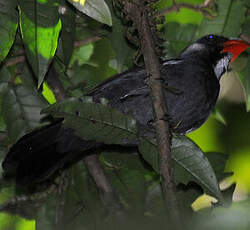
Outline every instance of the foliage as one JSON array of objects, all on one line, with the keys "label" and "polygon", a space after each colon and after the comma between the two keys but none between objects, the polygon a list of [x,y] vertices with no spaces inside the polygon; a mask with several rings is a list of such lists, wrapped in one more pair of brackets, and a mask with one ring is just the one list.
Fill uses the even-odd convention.
[{"label": "foliage", "polygon": [[[125,139],[135,139],[138,131],[133,118],[108,107],[105,101],[98,105],[84,95],[91,87],[113,75],[131,67],[136,53],[133,46],[125,37],[127,29],[126,21],[117,8],[113,8],[111,1],[97,0],[22,0],[0,0],[0,59],[1,63],[0,74],[0,161],[2,161],[10,145],[14,144],[21,136],[45,124],[44,119],[47,114],[65,118],[64,126],[74,128],[77,135],[86,140],[93,140],[108,144],[124,145]],[[244,92],[244,101],[237,107],[234,121],[239,122],[238,114],[244,118],[244,124],[238,125],[241,136],[230,135],[231,126],[224,127],[225,123],[233,122],[225,113],[229,107],[222,99],[214,114],[213,124],[209,126],[212,118],[200,130],[206,129],[203,133],[199,130],[187,137],[173,137],[172,150],[173,154],[175,183],[177,184],[177,197],[181,202],[184,219],[190,222],[190,227],[212,229],[219,223],[222,229],[231,227],[226,224],[231,215],[235,217],[235,223],[243,218],[236,210],[210,207],[208,211],[194,213],[191,209],[191,204],[203,193],[216,197],[219,205],[228,205],[232,200],[233,187],[221,192],[218,184],[231,174],[224,172],[229,154],[243,146],[249,155],[249,118],[250,102],[249,50],[239,58],[239,62],[232,66],[232,70],[239,76]],[[41,194],[32,196],[4,181],[0,180],[0,209],[6,208],[9,214],[0,214],[0,229],[35,229],[54,229],[56,220],[58,229],[90,229],[109,228],[116,224],[108,217],[97,187],[83,163],[79,162],[66,170],[68,175],[62,191],[41,187]],[[109,149],[102,152],[99,158],[107,176],[128,213],[128,220],[121,228],[160,228],[166,224],[164,203],[160,186],[161,182],[159,175],[155,140],[140,138],[138,149],[122,148]],[[250,37],[250,5],[248,0],[217,0],[212,2],[207,10],[213,17],[212,19],[205,16],[199,11],[183,8],[178,12],[171,12],[167,14],[159,28],[161,35],[166,41],[166,58],[176,57],[181,50],[197,38],[206,34],[213,33],[230,37]],[[57,103],[47,85],[50,69],[54,68],[69,98]],[[172,3],[202,4],[203,0],[190,0],[170,1],[162,0],[156,3],[156,11],[171,7]],[[213,149],[209,149],[202,141],[206,144],[213,139],[218,139],[219,132],[226,136],[220,143],[222,147],[212,143]],[[249,209],[241,202],[246,220],[249,219]],[[250,225],[249,221],[243,221],[238,229],[246,229]],[[55,182],[61,184],[61,178],[57,177]],[[216,152],[222,149],[228,154]],[[3,206],[11,201],[11,206]],[[247,128],[248,135],[242,131]],[[195,139],[200,146],[190,139]],[[234,143],[234,148],[227,143]],[[214,151],[207,154],[203,151]],[[242,109],[243,102],[246,110]],[[216,123],[223,121],[223,125]]]}]

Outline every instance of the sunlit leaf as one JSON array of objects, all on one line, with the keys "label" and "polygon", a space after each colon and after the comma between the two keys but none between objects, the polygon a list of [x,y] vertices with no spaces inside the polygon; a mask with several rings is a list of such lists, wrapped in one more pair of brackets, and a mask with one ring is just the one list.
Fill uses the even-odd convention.
[{"label": "sunlit leaf", "polygon": [[24,42],[29,63],[31,64],[32,68],[38,79],[38,87],[42,83],[51,61],[56,51],[58,40],[59,33],[61,29],[61,20],[60,22],[57,6],[55,5],[53,0],[38,1],[34,0],[23,0],[19,2],[20,12],[20,26],[22,37]]}]

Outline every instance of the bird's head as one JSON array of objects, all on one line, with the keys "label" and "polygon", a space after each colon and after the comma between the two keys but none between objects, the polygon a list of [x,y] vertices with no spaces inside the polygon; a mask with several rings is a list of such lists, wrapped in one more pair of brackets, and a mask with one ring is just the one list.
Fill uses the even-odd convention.
[{"label": "bird's head", "polygon": [[207,64],[211,64],[213,67],[216,75],[218,79],[227,71],[229,64],[233,62],[242,52],[250,46],[247,42],[237,39],[229,39],[225,37],[216,35],[206,35],[193,43],[186,48],[180,55],[181,58],[197,57],[204,60]]}]

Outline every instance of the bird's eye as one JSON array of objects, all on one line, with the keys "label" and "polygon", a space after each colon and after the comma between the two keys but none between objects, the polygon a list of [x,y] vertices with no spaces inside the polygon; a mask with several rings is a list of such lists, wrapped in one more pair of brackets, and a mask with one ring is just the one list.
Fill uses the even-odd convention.
[{"label": "bird's eye", "polygon": [[213,35],[209,35],[209,39],[213,39]]}]

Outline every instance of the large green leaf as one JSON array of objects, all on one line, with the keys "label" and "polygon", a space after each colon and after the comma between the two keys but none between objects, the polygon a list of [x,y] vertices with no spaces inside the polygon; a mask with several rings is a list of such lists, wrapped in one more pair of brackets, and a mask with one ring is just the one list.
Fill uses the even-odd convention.
[{"label": "large green leaf", "polygon": [[34,72],[38,79],[38,86],[40,86],[48,69],[50,63],[56,51],[58,41],[59,33],[61,29],[61,22],[59,18],[58,9],[53,0],[45,0],[41,1],[31,0],[23,0],[19,2],[20,16],[20,27],[22,36],[26,50],[26,54]]},{"label": "large green leaf", "polygon": [[230,37],[234,36],[235,37],[239,36],[239,35],[241,31],[241,26],[243,22],[246,9],[244,6],[244,2],[241,0],[219,0],[218,2],[217,0],[218,8],[218,16],[213,19],[203,18],[203,20],[197,32],[197,37],[199,37],[203,36],[207,34],[215,34],[222,35]]},{"label": "large green leaf", "polygon": [[15,0],[11,0],[5,1],[7,0],[0,0],[0,39],[0,62],[6,57],[14,41],[16,33],[18,19],[17,18],[17,10],[16,12],[17,1]]},{"label": "large green leaf", "polygon": [[[250,66],[248,63],[245,68],[239,73],[239,77],[241,81],[243,86],[244,86],[245,99],[246,103],[246,109],[248,113],[250,110]],[[247,61],[249,64],[250,60],[250,57],[248,57]]]},{"label": "large green leaf", "polygon": [[[48,104],[34,88],[25,86],[20,84],[19,85],[15,85],[11,83],[7,82],[1,81],[1,97],[5,99],[2,100],[1,109],[1,113],[7,126],[8,135],[12,143],[14,143],[22,136],[35,128],[40,126],[40,120],[45,116],[40,114],[40,110]],[[6,69],[2,69],[0,73],[0,78],[3,79],[10,73]]]},{"label": "large green leaf", "polygon": [[[186,184],[190,181],[195,181],[202,186],[205,191],[216,197],[221,201],[223,200],[215,174],[208,160],[200,148],[193,142],[185,136],[173,137],[171,149],[174,162],[174,174],[176,183],[186,183]],[[139,145],[139,150],[144,158],[154,169],[154,170],[158,171],[158,161],[157,148],[156,144],[154,140],[142,139]]]},{"label": "large green leaf", "polygon": [[136,126],[136,121],[130,116],[125,115],[120,112],[109,107],[103,104],[95,103],[92,102],[92,98],[88,97],[85,97],[81,99],[75,98],[71,98],[62,102],[54,104],[43,110],[43,113],[49,113],[56,117],[64,117],[64,126],[69,127],[74,129],[76,134],[82,138],[86,140],[94,140],[98,142],[109,144],[127,144],[136,139],[136,135],[137,131]]},{"label": "large green leaf", "polygon": [[80,11],[92,18],[102,23],[112,26],[112,21],[111,14],[107,5],[104,0],[67,0],[71,3]]}]

